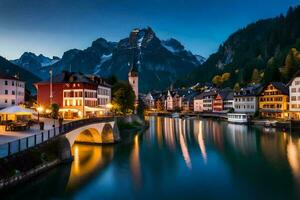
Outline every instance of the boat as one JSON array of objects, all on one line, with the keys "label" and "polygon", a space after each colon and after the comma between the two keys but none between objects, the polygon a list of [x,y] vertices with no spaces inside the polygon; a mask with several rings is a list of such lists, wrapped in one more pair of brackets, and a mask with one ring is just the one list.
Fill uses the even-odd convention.
[{"label": "boat", "polygon": [[229,113],[227,114],[228,122],[233,123],[245,124],[249,123],[250,120],[249,115],[248,115],[244,113]]},{"label": "boat", "polygon": [[264,123],[264,127],[276,127],[277,121],[273,120],[275,121],[268,121]]},{"label": "boat", "polygon": [[171,116],[173,118],[179,118],[180,116],[180,114],[176,112],[177,113],[172,113]]}]

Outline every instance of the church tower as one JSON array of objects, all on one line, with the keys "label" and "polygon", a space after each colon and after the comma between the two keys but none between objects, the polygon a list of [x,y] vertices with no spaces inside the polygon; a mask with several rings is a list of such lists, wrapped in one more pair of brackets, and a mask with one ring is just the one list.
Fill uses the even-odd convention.
[{"label": "church tower", "polygon": [[138,93],[139,95],[138,88],[138,69],[135,62],[131,62],[133,63],[130,63],[130,70],[128,74],[128,80],[133,89],[133,90],[135,94],[135,103],[137,106],[138,102]]}]

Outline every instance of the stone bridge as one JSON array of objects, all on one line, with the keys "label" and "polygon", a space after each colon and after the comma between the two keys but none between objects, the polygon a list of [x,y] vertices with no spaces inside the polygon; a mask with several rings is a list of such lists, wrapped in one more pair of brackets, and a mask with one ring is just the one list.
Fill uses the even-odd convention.
[{"label": "stone bridge", "polygon": [[72,147],[75,142],[80,142],[94,144],[109,144],[114,143],[120,140],[119,132],[116,121],[116,118],[112,117],[103,117],[101,118],[97,118],[83,119],[69,122],[59,127],[54,128],[50,130],[39,131],[35,135],[25,138],[20,139],[1,145],[0,146],[0,158],[4,158],[28,149],[35,147],[44,143],[48,141],[57,139],[61,145],[60,144],[62,159],[66,159],[72,155],[71,151]]}]

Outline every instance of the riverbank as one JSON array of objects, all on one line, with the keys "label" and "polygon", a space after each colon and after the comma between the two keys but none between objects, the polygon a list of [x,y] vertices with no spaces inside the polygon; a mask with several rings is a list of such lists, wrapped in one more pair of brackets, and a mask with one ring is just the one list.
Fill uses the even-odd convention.
[{"label": "riverbank", "polygon": [[[248,124],[252,125],[268,127],[275,128],[283,130],[291,130],[295,131],[300,130],[300,122],[294,121],[293,122],[289,121],[270,120],[268,119],[250,119],[248,123]],[[227,113],[216,113],[210,112],[204,113],[206,112],[199,113],[195,113],[189,112],[191,113],[177,113],[179,118],[188,118],[192,117],[205,118],[210,118],[220,120],[227,121]],[[151,116],[170,117],[174,117],[172,112],[151,112],[147,114],[149,115],[147,116]]]},{"label": "riverbank", "polygon": [[[66,162],[66,160],[63,160],[61,156],[61,138],[56,139],[45,143],[38,146],[39,147],[32,148],[28,150],[8,157],[0,160],[0,191],[4,189],[10,188],[17,185],[25,182],[36,176],[37,176],[49,170],[58,165]],[[72,161],[71,157],[68,161]]]}]

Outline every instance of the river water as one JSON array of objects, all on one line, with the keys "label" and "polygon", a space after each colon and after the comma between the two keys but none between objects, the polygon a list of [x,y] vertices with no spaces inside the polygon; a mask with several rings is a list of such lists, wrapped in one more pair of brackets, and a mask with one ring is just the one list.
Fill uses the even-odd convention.
[{"label": "river water", "polygon": [[3,196],[0,199],[76,199],[80,200],[97,199],[241,199],[300,199],[300,139],[297,135],[261,127],[239,125],[208,119],[178,119],[151,117],[149,129],[143,133],[135,135],[119,144],[112,146],[103,146],[75,144],[73,148],[74,159],[73,163],[60,166],[36,178],[28,183],[18,186],[9,195]]}]

